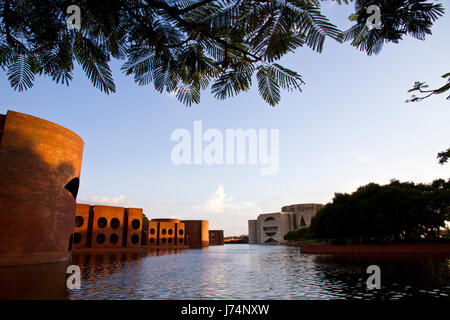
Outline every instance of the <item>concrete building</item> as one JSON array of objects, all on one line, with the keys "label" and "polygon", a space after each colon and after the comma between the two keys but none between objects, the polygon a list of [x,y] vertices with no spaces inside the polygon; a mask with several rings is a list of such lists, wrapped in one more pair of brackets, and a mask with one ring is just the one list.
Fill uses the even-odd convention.
[{"label": "concrete building", "polygon": [[152,219],[149,223],[149,231],[148,246],[151,247],[178,248],[186,248],[187,246],[185,239],[186,232],[185,231],[185,224],[178,219]]},{"label": "concrete building", "polygon": [[209,245],[224,245],[224,234],[223,230],[209,230]]},{"label": "concrete building", "polygon": [[187,245],[191,248],[195,248],[208,247],[209,245],[209,224],[208,220],[182,220],[181,222],[185,224],[186,236],[186,241]]},{"label": "concrete building", "polygon": [[106,249],[111,249],[126,248],[130,249],[142,247],[143,229],[143,210],[139,208],[127,208],[112,206],[77,204],[74,233],[73,238],[73,250],[77,251],[89,249],[95,249],[99,250]]},{"label": "concrete building", "polygon": [[312,218],[323,205],[312,203],[307,204],[299,204],[286,206],[282,207],[280,212],[262,214],[258,216],[256,220],[248,220],[249,238],[249,244],[278,244],[284,241],[283,237],[290,231],[296,229],[310,226]]},{"label": "concrete building", "polygon": [[[137,208],[129,208],[110,206],[81,204],[77,204],[73,242],[73,249],[75,252],[86,251],[93,251],[112,250],[123,251],[139,249],[166,248],[188,248],[185,239],[185,224],[178,219],[153,219],[149,221],[143,214],[143,209]],[[191,236],[195,239],[195,233]],[[201,237],[200,233],[197,238]]]},{"label": "concrete building", "polygon": [[6,115],[0,115],[0,265],[10,265],[31,264],[68,261],[70,254],[71,237],[74,229],[76,205],[84,143],[80,137],[73,132],[55,123],[28,115],[12,111],[8,111]]}]

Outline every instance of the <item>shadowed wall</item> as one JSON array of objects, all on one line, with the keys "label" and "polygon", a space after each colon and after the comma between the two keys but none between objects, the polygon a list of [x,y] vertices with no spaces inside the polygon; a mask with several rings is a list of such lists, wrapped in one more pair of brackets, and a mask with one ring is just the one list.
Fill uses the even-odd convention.
[{"label": "shadowed wall", "polygon": [[68,260],[71,236],[74,229],[76,204],[83,151],[83,140],[70,130],[48,121],[17,112],[8,111],[7,115],[0,117],[0,265],[11,265],[55,262]]}]

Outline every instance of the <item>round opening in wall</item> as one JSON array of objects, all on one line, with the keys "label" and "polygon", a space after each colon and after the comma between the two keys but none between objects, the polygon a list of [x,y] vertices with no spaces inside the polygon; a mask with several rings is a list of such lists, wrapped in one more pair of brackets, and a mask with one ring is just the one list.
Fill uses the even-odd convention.
[{"label": "round opening in wall", "polygon": [[107,219],[103,217],[102,217],[98,219],[97,223],[98,227],[103,228],[105,228],[107,224]]},{"label": "round opening in wall", "polygon": [[111,235],[109,240],[111,244],[116,244],[118,242],[119,238],[117,234],[113,234]]},{"label": "round opening in wall", "polygon": [[131,236],[131,242],[134,244],[138,244],[139,240],[139,236],[135,234]]},{"label": "round opening in wall", "polygon": [[184,230],[182,229],[180,230],[179,231],[179,235],[183,235],[184,234]]},{"label": "round opening in wall", "polygon": [[83,217],[79,216],[76,216],[75,221],[75,227],[79,228],[80,227],[84,224],[84,220]]},{"label": "round opening in wall", "polygon": [[132,224],[131,224],[133,229],[139,229],[140,225],[140,221],[138,219],[134,219],[132,222]]},{"label": "round opening in wall", "polygon": [[161,239],[163,244],[167,243],[166,242],[166,238],[163,238]]},{"label": "round opening in wall", "polygon": [[183,239],[179,239],[178,241],[180,244],[183,243]]},{"label": "round opening in wall", "polygon": [[161,233],[164,235],[167,233],[166,229],[162,229]]},{"label": "round opening in wall", "polygon": [[98,244],[103,244],[105,241],[105,235],[101,233],[97,235],[96,240]]},{"label": "round opening in wall", "polygon": [[150,234],[153,235],[155,234],[155,229],[153,228],[150,229]]},{"label": "round opening in wall", "polygon": [[171,239],[170,237],[168,240],[168,244],[169,242],[171,244],[173,241],[172,237]]},{"label": "round opening in wall", "polygon": [[169,229],[168,232],[169,235],[172,235],[173,234],[173,230],[171,229]]},{"label": "round opening in wall", "polygon": [[120,224],[120,220],[116,218],[113,218],[110,222],[110,224],[111,228],[115,229],[119,228]]},{"label": "round opening in wall", "polygon": [[154,238],[150,238],[149,241],[152,245],[155,241],[155,239]]},{"label": "round opening in wall", "polygon": [[79,233],[74,233],[73,239],[73,243],[77,244],[81,242],[82,239],[82,235]]}]

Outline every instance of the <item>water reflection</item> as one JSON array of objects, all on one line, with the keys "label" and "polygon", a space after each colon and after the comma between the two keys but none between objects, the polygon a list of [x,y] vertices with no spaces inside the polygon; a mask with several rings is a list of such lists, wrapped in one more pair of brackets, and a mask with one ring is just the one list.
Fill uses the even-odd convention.
[{"label": "water reflection", "polygon": [[[450,291],[450,256],[407,255],[303,255],[294,247],[235,244],[201,249],[182,250],[178,249],[157,250],[146,252],[122,254],[82,254],[74,255],[71,263],[79,265],[82,273],[81,290],[65,290],[65,264],[14,267],[13,269],[0,268],[0,298],[18,298],[31,299],[35,298],[68,299],[338,299],[389,300],[415,298],[438,298],[449,299]],[[367,290],[365,282],[370,275],[366,273],[367,266],[377,264],[381,269],[381,290]]]},{"label": "water reflection", "polygon": [[67,263],[50,263],[46,264],[13,266],[6,266],[0,267],[0,300],[16,300],[20,299],[27,300],[42,299],[40,300],[55,299],[66,299],[68,296],[66,290],[66,275]]}]

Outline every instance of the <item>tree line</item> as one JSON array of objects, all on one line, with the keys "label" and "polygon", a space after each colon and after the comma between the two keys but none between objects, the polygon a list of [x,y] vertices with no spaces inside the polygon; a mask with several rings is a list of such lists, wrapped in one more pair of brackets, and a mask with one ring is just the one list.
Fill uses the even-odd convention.
[{"label": "tree line", "polygon": [[332,201],[319,210],[312,220],[310,227],[291,231],[285,236],[285,240],[318,239],[336,239],[341,240],[358,238],[380,242],[416,242],[426,240],[434,241],[443,236],[441,227],[445,227],[445,221],[450,220],[450,180],[438,179],[429,184],[406,182],[401,182],[393,179],[389,184],[383,185],[372,183],[360,187],[354,192],[350,194],[344,193],[336,193]]}]

